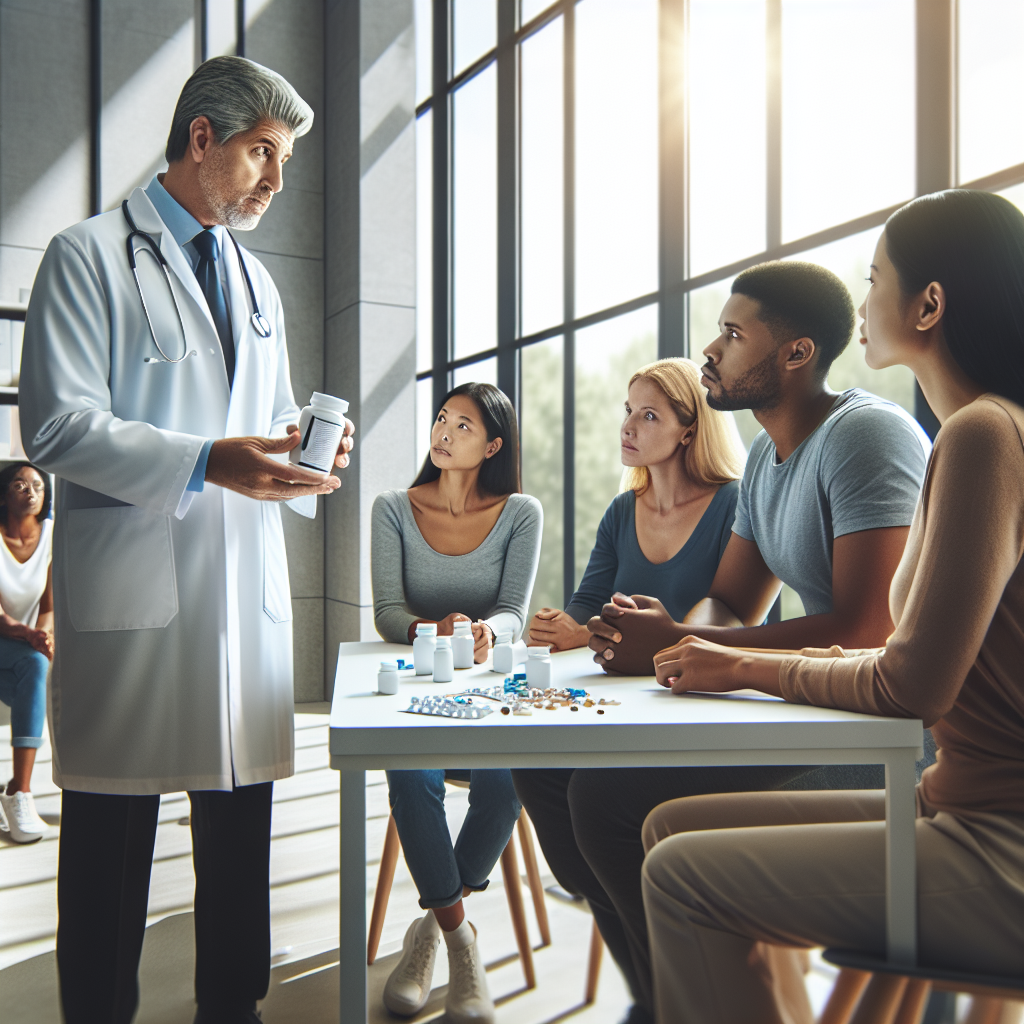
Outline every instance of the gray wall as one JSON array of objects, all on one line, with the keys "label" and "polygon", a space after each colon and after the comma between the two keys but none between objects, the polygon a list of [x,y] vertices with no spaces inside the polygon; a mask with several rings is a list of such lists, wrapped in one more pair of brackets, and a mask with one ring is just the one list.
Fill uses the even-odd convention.
[{"label": "gray wall", "polygon": [[414,473],[415,273],[415,73],[413,8],[411,0],[327,0],[325,34],[325,182],[325,378],[328,391],[350,399],[358,432],[358,452],[340,493],[328,503],[326,549],[326,636],[328,677],[332,677],[338,640],[374,639],[370,574],[370,511],[374,497],[384,489],[409,486]]},{"label": "gray wall", "polygon": [[[408,485],[414,466],[414,306],[415,284],[414,42],[412,0],[248,0],[246,55],[286,75],[316,112],[313,130],[297,142],[285,175],[285,188],[245,244],[268,266],[283,296],[295,397],[302,406],[314,389],[349,398],[359,446],[340,493],[325,501],[313,522],[285,513],[295,621],[296,699],[319,701],[331,690],[337,641],[372,637],[368,510],[379,489]],[[18,301],[31,286],[42,253],[53,234],[89,215],[89,33],[87,0],[0,0],[0,301]],[[180,87],[198,60],[197,3],[193,0],[103,0],[103,57],[102,204],[107,210],[165,166],[162,157],[169,122]],[[234,0],[208,0],[210,53],[234,52]]]}]

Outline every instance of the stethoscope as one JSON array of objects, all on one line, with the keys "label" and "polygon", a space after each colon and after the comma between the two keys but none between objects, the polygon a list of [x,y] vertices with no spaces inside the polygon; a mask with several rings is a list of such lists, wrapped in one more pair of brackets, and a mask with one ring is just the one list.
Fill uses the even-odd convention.
[{"label": "stethoscope", "polygon": [[[155,240],[150,234],[139,229],[129,210],[127,199],[120,206],[130,229],[126,242],[128,260],[154,345],[159,353],[159,357],[146,357],[143,362],[150,363],[163,362],[173,364],[181,362],[188,356],[193,356],[197,354],[195,349],[189,350],[183,322],[175,295],[168,264]],[[162,270],[166,280],[181,332],[184,351],[182,356],[174,358],[167,355],[158,340],[142,289],[137,269],[136,256],[139,251],[146,251],[155,259]],[[268,321],[260,312],[251,278],[244,262],[239,245],[230,232],[224,229],[234,246],[241,271],[247,286],[253,311],[250,318],[253,328],[260,337],[265,339],[271,336],[271,328]],[[145,246],[137,251],[132,241],[137,237],[143,240]]]}]

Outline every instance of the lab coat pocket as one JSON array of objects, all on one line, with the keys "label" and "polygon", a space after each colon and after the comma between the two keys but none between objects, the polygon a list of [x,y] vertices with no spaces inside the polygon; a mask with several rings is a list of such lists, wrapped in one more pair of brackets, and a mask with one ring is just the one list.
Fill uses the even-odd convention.
[{"label": "lab coat pocket", "polygon": [[65,524],[68,608],[72,626],[78,632],[163,628],[177,615],[178,605],[170,521],[168,517],[131,506],[71,509],[65,513]]},{"label": "lab coat pocket", "polygon": [[263,531],[263,586],[264,610],[271,620],[277,623],[289,622],[292,618],[291,597],[285,544],[282,527],[280,506],[276,503],[262,502]]}]

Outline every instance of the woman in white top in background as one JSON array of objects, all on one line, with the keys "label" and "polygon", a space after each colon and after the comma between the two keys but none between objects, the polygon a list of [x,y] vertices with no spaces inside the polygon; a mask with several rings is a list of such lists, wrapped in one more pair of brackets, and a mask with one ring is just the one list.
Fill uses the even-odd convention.
[{"label": "woman in white top in background", "polygon": [[0,798],[0,829],[5,825],[13,841],[26,844],[40,839],[47,826],[36,812],[29,786],[37,749],[41,746],[46,710],[46,683],[49,663],[53,655],[53,603],[51,561],[53,523],[49,516],[52,499],[48,476],[28,463],[8,465],[0,474],[0,620],[0,701],[11,707],[11,729],[13,753],[13,776]]}]

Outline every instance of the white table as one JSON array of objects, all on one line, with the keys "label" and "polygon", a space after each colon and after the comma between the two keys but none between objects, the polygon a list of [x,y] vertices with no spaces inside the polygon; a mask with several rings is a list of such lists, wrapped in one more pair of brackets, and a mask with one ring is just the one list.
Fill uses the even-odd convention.
[{"label": "white table", "polygon": [[597,695],[622,701],[598,716],[594,707],[577,712],[536,710],[530,718],[495,713],[481,720],[454,720],[400,713],[412,696],[451,693],[474,686],[491,686],[504,679],[484,666],[457,672],[453,684],[438,684],[403,673],[398,696],[376,694],[376,673],[382,658],[411,657],[411,647],[375,642],[340,644],[330,722],[331,767],[341,772],[340,884],[340,979],[342,1024],[365,1024],[367,1017],[366,919],[365,772],[373,769],[630,767],[699,765],[886,764],[887,941],[890,962],[908,965],[916,963],[915,762],[920,755],[924,728],[919,720],[886,718],[792,704],[758,694],[674,696],[651,677],[607,677],[593,662],[586,648],[552,656],[552,686],[579,686]]}]

